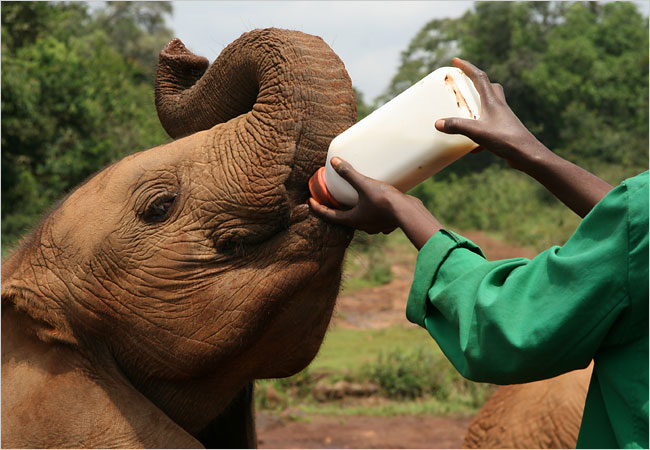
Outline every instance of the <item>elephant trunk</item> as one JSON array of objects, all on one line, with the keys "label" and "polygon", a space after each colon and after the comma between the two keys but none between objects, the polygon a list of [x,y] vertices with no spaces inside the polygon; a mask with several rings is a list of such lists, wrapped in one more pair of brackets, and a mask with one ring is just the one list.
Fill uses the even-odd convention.
[{"label": "elephant trunk", "polygon": [[259,82],[251,67],[246,67],[248,61],[243,61],[241,55],[223,55],[229,60],[229,64],[215,64],[209,72],[205,74],[209,66],[208,60],[189,51],[181,41],[175,38],[160,52],[155,91],[155,103],[161,124],[170,136],[176,139],[204,130],[251,110],[258,93]]},{"label": "elephant trunk", "polygon": [[291,171],[284,184],[289,191],[294,184],[302,186],[319,165],[323,164],[330,140],[356,121],[356,105],[350,79],[341,61],[321,38],[294,31],[270,28],[254,30],[243,35],[223,50],[213,65],[209,67],[207,59],[192,54],[177,38],[170,42],[160,54],[156,85],[156,105],[162,125],[172,137],[179,138],[214,126],[243,114],[248,115],[242,126],[248,134],[253,134],[263,147],[256,150],[257,154],[283,153],[283,161],[290,160]]}]

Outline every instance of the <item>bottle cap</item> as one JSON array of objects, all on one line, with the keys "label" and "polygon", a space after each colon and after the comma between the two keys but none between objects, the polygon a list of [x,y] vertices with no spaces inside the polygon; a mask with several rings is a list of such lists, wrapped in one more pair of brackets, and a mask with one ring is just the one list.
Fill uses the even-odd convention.
[{"label": "bottle cap", "polygon": [[338,209],[343,209],[343,207],[331,194],[328,190],[324,179],[325,167],[320,167],[316,172],[309,180],[308,184],[310,192],[313,198],[321,204]]}]

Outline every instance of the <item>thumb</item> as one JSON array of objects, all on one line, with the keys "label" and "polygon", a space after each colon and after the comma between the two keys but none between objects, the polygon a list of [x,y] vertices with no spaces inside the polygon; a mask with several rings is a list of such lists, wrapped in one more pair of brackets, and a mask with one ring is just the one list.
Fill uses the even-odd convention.
[{"label": "thumb", "polygon": [[354,169],[351,164],[344,160],[338,157],[333,157],[330,162],[335,171],[344,179],[354,188],[358,191],[363,191],[363,186],[367,178],[367,177],[362,174]]},{"label": "thumb", "polygon": [[466,136],[475,141],[484,133],[481,125],[478,120],[473,119],[455,118],[446,118],[444,119],[440,119],[435,122],[435,126],[437,130],[448,134],[461,134]]}]

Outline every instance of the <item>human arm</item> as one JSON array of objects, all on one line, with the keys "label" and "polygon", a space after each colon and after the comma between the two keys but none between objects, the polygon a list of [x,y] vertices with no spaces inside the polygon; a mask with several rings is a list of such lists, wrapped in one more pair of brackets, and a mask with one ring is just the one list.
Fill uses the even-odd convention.
[{"label": "human arm", "polygon": [[487,150],[506,160],[510,166],[523,172],[534,178],[566,205],[581,217],[585,217],[594,206],[611,190],[612,186],[589,172],[555,154],[540,142],[522,123],[507,104],[502,86],[496,83],[491,83],[487,75],[470,63],[455,57],[451,62],[465,72],[474,83],[481,97],[481,114],[478,120],[458,118],[448,118],[437,120],[435,126],[440,131],[452,134],[463,134],[479,144],[479,150]]},{"label": "human arm", "polygon": [[647,334],[647,172],[644,180],[635,177],[632,191],[626,183],[612,190],[594,209],[564,246],[551,248],[532,259],[518,258],[487,262],[476,245],[447,229],[438,233],[420,250],[407,306],[408,319],[426,328],[461,374],[473,380],[504,384],[527,382],[550,377],[587,365],[597,352],[606,347],[613,348]]},{"label": "human arm", "polygon": [[332,166],[341,177],[350,183],[358,193],[359,201],[355,206],[347,210],[332,209],[319,203],[314,198],[309,199],[310,205],[314,213],[326,220],[359,229],[371,234],[382,232],[388,234],[399,226],[418,250],[442,227],[438,220],[427,210],[419,199],[405,194],[388,184],[365,176],[358,172],[348,163],[339,158],[332,158],[331,162]]}]

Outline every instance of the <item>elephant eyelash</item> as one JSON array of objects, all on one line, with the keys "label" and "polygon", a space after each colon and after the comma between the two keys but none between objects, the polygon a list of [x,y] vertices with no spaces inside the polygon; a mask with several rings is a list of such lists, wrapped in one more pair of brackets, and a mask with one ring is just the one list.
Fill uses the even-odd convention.
[{"label": "elephant eyelash", "polygon": [[148,223],[159,223],[164,221],[170,217],[177,195],[176,193],[171,194],[167,193],[166,194],[158,196],[152,200],[146,208],[142,215],[143,220]]}]

